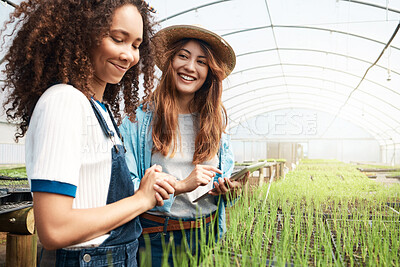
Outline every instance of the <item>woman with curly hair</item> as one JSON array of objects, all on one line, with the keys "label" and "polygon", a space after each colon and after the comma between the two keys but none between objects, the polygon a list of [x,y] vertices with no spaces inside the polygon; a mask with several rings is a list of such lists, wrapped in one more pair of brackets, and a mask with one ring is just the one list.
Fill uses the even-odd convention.
[{"label": "woman with curly hair", "polygon": [[120,101],[124,100],[124,112],[135,118],[134,112],[138,104],[139,75],[143,74],[145,98],[152,88],[154,66],[150,39],[153,33],[151,16],[146,4],[141,0],[28,0],[17,7],[8,24],[15,24],[12,43],[5,57],[5,70],[6,80],[2,89],[7,95],[5,106],[8,119],[20,122],[16,139],[26,136],[26,166],[33,196],[33,205],[38,235],[45,249],[56,250],[56,266],[79,266],[83,264],[94,266],[137,266],[136,254],[141,227],[137,216],[157,205],[161,205],[174,191],[174,181],[161,171],[159,166],[153,166],[146,171],[139,187],[134,188],[125,160],[123,142],[114,118],[120,121]]},{"label": "woman with curly hair", "polygon": [[[156,64],[163,71],[159,85],[146,103],[137,109],[137,123],[132,123],[128,118],[124,119],[120,129],[127,146],[127,161],[133,180],[139,183],[145,172],[152,164],[160,164],[165,172],[177,178],[174,197],[166,201],[164,206],[155,208],[139,216],[144,234],[139,240],[141,249],[146,247],[146,233],[151,244],[151,260],[153,266],[161,266],[166,260],[173,267],[173,254],[163,255],[166,246],[163,242],[173,240],[175,246],[188,245],[192,254],[199,252],[198,247],[201,234],[199,220],[203,220],[212,233],[205,239],[221,236],[225,231],[225,206],[236,194],[246,180],[234,181],[229,180],[234,165],[233,154],[228,136],[224,133],[227,122],[227,116],[221,101],[222,91],[222,80],[228,76],[235,66],[235,53],[228,43],[216,34],[201,27],[189,25],[175,25],[163,29],[154,36],[160,45],[158,50],[162,56],[156,59]],[[214,217],[218,217],[218,224],[214,224]]]}]

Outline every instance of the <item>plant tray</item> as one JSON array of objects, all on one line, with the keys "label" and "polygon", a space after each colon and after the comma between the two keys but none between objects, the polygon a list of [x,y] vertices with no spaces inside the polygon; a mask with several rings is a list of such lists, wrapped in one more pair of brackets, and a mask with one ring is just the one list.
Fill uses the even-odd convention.
[{"label": "plant tray", "polygon": [[0,206],[0,214],[6,213],[17,210],[33,206],[33,201],[23,201],[18,203],[12,202],[2,203]]},{"label": "plant tray", "polygon": [[382,205],[374,208],[368,208],[368,213],[365,212],[366,208],[356,207],[357,206],[350,207],[343,211],[330,211],[324,212],[323,217],[326,219],[361,219],[366,217],[371,220],[379,219],[382,220],[400,220],[399,214],[390,207],[386,205]]},{"label": "plant tray", "polygon": [[[318,265],[315,261],[314,255],[320,255],[320,257],[332,264],[336,262],[335,256],[333,252],[332,244],[326,234],[322,218],[316,219],[312,217],[310,222],[308,217],[285,216],[278,214],[276,219],[274,225],[267,225],[267,223],[261,226],[256,217],[250,230],[247,224],[237,228],[249,229],[249,231],[245,232],[240,238],[240,246],[231,244],[225,240],[222,240],[224,249],[221,253],[230,253],[235,256],[235,260],[239,259],[243,261],[244,256],[253,258],[252,262],[258,261],[260,264],[263,259],[268,259],[267,263],[270,265],[281,265],[304,264],[313,266]],[[328,242],[321,242],[321,236],[324,236]],[[262,259],[260,255],[264,255]]]},{"label": "plant tray", "polygon": [[1,189],[8,188],[29,188],[29,183],[27,178],[12,177],[4,176],[0,176],[0,187]]},{"label": "plant tray", "polygon": [[397,176],[393,176],[389,175],[389,177],[387,174],[386,178],[400,179],[400,176],[396,175]]},{"label": "plant tray", "polygon": [[327,227],[331,235],[332,242],[338,259],[343,266],[359,266],[400,265],[400,253],[399,226],[399,222],[395,221],[371,220],[331,220],[329,218],[326,222]]},{"label": "plant tray", "polygon": [[[30,202],[29,206],[30,205],[32,204],[32,195],[29,188],[0,188],[0,213],[4,213],[6,212],[15,210],[17,206],[18,208],[19,203],[25,203],[20,205],[22,206],[26,205],[27,202]],[[21,207],[24,208],[26,207]]]},{"label": "plant tray", "polygon": [[396,169],[386,169],[382,168],[378,169],[379,168],[375,169],[371,169],[373,168],[368,169],[356,168],[361,172],[399,172],[400,170],[400,169],[394,168]]}]

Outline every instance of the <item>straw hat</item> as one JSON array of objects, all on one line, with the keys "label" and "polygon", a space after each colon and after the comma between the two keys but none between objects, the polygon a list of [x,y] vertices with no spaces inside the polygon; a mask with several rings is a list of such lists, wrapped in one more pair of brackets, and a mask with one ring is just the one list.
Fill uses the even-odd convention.
[{"label": "straw hat", "polygon": [[200,26],[194,25],[173,25],[160,30],[155,34],[154,38],[160,40],[161,44],[158,52],[159,56],[156,57],[156,64],[162,71],[166,60],[164,50],[168,47],[180,40],[188,38],[193,39],[197,39],[201,40],[205,42],[211,47],[215,54],[227,67],[225,78],[232,72],[235,66],[236,62],[236,57],[234,51],[230,45],[220,36],[215,33],[204,28]]}]

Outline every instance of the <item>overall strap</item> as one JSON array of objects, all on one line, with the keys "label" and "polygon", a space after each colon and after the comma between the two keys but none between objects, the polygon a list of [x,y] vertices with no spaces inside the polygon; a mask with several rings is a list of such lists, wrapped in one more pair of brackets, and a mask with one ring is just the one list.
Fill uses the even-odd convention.
[{"label": "overall strap", "polygon": [[115,121],[113,116],[109,108],[109,105],[108,104],[104,104],[109,114],[113,125],[116,131],[116,132],[122,143],[124,145],[123,137],[122,136],[119,130],[119,128]]},{"label": "overall strap", "polygon": [[[117,151],[119,150],[115,142],[115,138],[114,133],[108,126],[105,120],[97,106],[92,98],[89,99],[89,100],[96,117],[104,133],[112,142]],[[118,135],[121,139],[122,144],[124,147],[123,142],[121,137],[122,137],[120,133],[112,115],[107,106],[106,107],[106,108],[108,112],[115,129]],[[124,146],[125,152],[126,150]]]}]

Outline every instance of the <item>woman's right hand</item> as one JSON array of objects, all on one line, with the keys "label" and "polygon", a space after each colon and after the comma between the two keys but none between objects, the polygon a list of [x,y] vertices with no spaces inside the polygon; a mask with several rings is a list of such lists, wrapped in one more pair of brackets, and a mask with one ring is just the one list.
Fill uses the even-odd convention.
[{"label": "woman's right hand", "polygon": [[178,195],[183,193],[190,192],[194,190],[200,186],[204,186],[210,183],[210,182],[216,174],[217,173],[222,174],[222,171],[215,167],[208,165],[196,165],[192,172],[190,173],[188,177],[183,180],[177,182],[176,185],[175,191],[175,195]]},{"label": "woman's right hand", "polygon": [[142,194],[146,201],[149,205],[149,209],[150,209],[157,205],[162,206],[165,199],[169,199],[169,195],[175,193],[175,185],[176,179],[172,176],[162,172],[162,167],[157,165],[153,165],[153,166],[146,170],[145,174],[141,180],[139,188],[136,193]]}]

